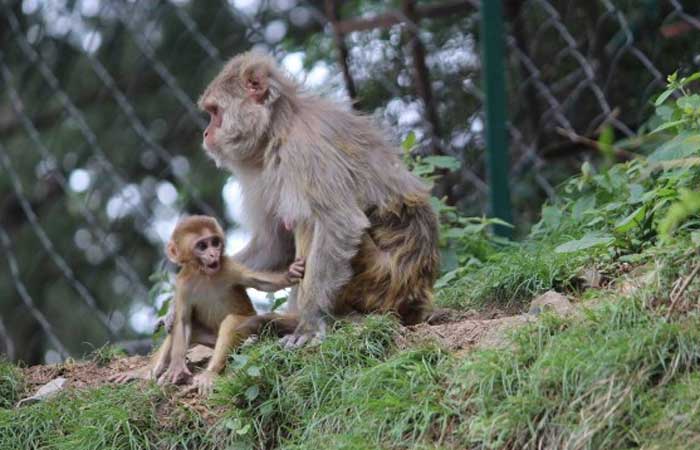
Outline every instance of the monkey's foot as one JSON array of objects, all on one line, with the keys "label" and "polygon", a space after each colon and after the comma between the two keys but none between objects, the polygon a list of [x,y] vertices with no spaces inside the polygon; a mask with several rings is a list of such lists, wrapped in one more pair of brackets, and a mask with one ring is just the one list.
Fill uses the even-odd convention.
[{"label": "monkey's foot", "polygon": [[193,380],[193,386],[189,389],[193,390],[196,389],[199,395],[204,396],[208,396],[213,390],[213,385],[216,375],[217,374],[209,370],[204,370],[196,375]]},{"label": "monkey's foot", "polygon": [[161,385],[166,383],[179,384],[183,383],[190,379],[192,375],[188,368],[187,368],[185,364],[171,365],[158,379],[158,384]]},{"label": "monkey's foot", "polygon": [[110,376],[108,380],[113,383],[122,384],[135,380],[139,379],[148,380],[152,378],[150,372],[147,368],[141,368],[117,374]]},{"label": "monkey's foot", "polygon": [[297,332],[285,336],[280,339],[281,345],[286,349],[294,349],[303,347],[307,344],[312,345],[317,345],[321,343],[325,337],[325,332],[321,331],[317,331],[315,332],[303,332],[301,333]]}]

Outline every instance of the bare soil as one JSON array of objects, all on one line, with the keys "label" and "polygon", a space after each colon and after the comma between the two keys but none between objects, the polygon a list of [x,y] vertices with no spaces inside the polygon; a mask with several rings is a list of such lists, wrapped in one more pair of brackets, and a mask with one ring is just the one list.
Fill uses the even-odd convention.
[{"label": "bare soil", "polygon": [[424,342],[432,342],[449,351],[459,354],[475,348],[488,347],[497,347],[505,345],[508,331],[534,320],[535,316],[527,314],[512,315],[505,311],[495,309],[487,312],[473,312],[461,313],[455,310],[452,317],[454,320],[418,324],[418,325],[402,328],[397,339],[398,346],[403,349],[413,347]]}]

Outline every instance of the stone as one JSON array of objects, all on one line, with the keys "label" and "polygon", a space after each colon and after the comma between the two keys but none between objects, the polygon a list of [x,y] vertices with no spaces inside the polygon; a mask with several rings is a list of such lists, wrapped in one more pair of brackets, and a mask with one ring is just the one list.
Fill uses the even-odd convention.
[{"label": "stone", "polygon": [[50,381],[39,388],[35,394],[30,397],[20,400],[17,404],[18,407],[31,404],[48,399],[54,396],[64,389],[67,380],[63,377],[59,377]]},{"label": "stone", "polygon": [[213,349],[209,347],[199,344],[189,349],[186,356],[189,362],[193,364],[198,365],[207,361],[212,357],[213,353]]},{"label": "stone", "polygon": [[551,311],[559,315],[567,315],[573,312],[574,308],[566,296],[563,295],[554,291],[549,291],[532,300],[528,313],[535,315],[538,315],[545,311]]}]

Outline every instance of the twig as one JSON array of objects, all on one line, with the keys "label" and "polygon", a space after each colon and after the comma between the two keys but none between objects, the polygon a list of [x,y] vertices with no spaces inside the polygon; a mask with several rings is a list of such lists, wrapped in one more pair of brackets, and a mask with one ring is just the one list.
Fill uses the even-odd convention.
[{"label": "twig", "polygon": [[686,289],[696,276],[700,270],[700,263],[695,266],[693,270],[684,281],[680,288],[678,290],[674,297],[672,292],[670,307],[666,315],[667,319],[674,310],[679,300]]}]

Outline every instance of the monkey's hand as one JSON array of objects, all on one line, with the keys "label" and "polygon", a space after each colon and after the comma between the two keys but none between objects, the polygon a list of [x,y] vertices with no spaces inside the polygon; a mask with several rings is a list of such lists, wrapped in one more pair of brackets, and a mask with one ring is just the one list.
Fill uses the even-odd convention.
[{"label": "monkey's hand", "polygon": [[174,324],[175,318],[175,313],[172,308],[168,310],[165,316],[160,317],[156,323],[154,330],[154,332],[158,331],[163,326],[166,332],[166,333],[170,334],[172,330]]},{"label": "monkey's hand", "polygon": [[158,384],[162,385],[166,383],[180,384],[189,380],[192,376],[184,361],[182,362],[175,362],[171,363],[167,370],[158,379]]},{"label": "monkey's hand", "polygon": [[212,393],[213,387],[213,383],[217,374],[212,371],[208,370],[204,370],[196,375],[193,380],[193,389],[196,389],[200,396],[207,396]]},{"label": "monkey's hand", "polygon": [[285,336],[280,339],[280,342],[285,349],[294,349],[302,347],[307,344],[316,345],[320,343],[325,338],[326,332],[326,322],[320,317],[312,321],[300,323],[294,333]]},{"label": "monkey's hand", "polygon": [[109,381],[115,383],[119,384],[123,384],[133,380],[141,379],[145,380],[152,379],[150,371],[148,367],[143,367],[145,368],[136,369],[128,371],[113,375],[109,377]]},{"label": "monkey's hand", "polygon": [[286,275],[289,284],[296,284],[300,282],[304,275],[305,269],[305,259],[302,257],[297,257],[294,261],[289,267],[288,271]]}]

